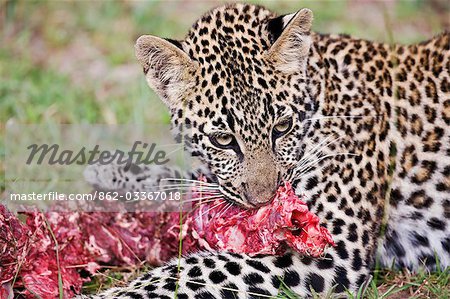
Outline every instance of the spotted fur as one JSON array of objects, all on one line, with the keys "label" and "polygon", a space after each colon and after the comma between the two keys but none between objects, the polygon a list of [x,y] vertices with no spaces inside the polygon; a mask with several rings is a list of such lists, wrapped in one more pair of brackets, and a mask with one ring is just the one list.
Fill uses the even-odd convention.
[{"label": "spotted fur", "polygon": [[[144,35],[137,41],[136,52],[149,84],[171,110],[173,130],[178,139],[184,138],[188,150],[204,163],[220,186],[221,191],[231,202],[250,208],[266,203],[282,181],[291,181],[298,192],[305,192],[309,208],[321,218],[323,226],[329,229],[337,245],[329,250],[323,258],[314,259],[291,253],[281,256],[250,256],[227,253],[200,253],[191,255],[151,271],[125,288],[113,289],[95,298],[172,298],[176,289],[179,298],[260,298],[277,294],[281,280],[298,295],[309,296],[312,290],[320,294],[335,286],[335,292],[356,291],[368,278],[378,253],[383,265],[409,268],[414,271],[423,265],[433,270],[437,254],[443,268],[450,264],[450,33],[444,33],[428,41],[411,46],[383,44],[340,35],[325,35],[311,32],[312,12],[307,9],[285,16],[278,16],[263,7],[241,4],[233,4],[214,9],[197,21],[182,42]],[[228,140],[231,135],[232,141],[225,146],[218,144],[216,140]],[[276,127],[289,128],[279,134]]]}]

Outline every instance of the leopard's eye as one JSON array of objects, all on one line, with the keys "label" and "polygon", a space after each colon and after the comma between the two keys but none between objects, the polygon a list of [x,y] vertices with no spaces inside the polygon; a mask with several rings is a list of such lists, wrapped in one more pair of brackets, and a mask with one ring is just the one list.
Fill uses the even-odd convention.
[{"label": "leopard's eye", "polygon": [[288,130],[289,128],[289,122],[285,121],[287,122],[285,122],[278,124],[274,127],[276,131],[279,131],[277,132],[282,133]]},{"label": "leopard's eye", "polygon": [[273,131],[274,137],[278,138],[285,134],[291,129],[292,125],[292,118],[290,118],[282,121],[276,125],[274,127]]},{"label": "leopard's eye", "polygon": [[212,144],[220,148],[230,148],[234,145],[236,144],[236,140],[233,135],[229,134],[222,133],[218,134],[214,134],[209,136],[209,138]]},{"label": "leopard's eye", "polygon": [[221,135],[219,136],[215,136],[215,140],[218,144],[222,146],[226,146],[230,144],[232,142],[233,138],[231,135]]}]

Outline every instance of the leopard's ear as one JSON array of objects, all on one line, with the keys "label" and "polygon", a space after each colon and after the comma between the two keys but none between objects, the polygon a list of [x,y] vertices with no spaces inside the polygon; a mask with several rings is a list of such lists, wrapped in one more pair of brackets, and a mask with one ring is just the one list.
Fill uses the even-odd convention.
[{"label": "leopard's ear", "polygon": [[295,13],[286,15],[275,18],[268,21],[267,27],[272,44],[267,53],[266,54],[266,58],[271,61],[282,70],[288,72],[298,72],[300,67],[304,70],[306,63],[306,59],[312,44],[312,39],[310,35],[311,25],[312,27],[313,14],[311,10],[305,8]]},{"label": "leopard's ear", "polygon": [[143,68],[146,79],[150,87],[158,94],[165,104],[171,107],[181,101],[181,97],[184,91],[189,88],[190,78],[189,74],[194,71],[195,65],[188,55],[182,50],[182,46],[180,42],[148,35],[143,35],[136,40],[135,51],[136,56]]}]

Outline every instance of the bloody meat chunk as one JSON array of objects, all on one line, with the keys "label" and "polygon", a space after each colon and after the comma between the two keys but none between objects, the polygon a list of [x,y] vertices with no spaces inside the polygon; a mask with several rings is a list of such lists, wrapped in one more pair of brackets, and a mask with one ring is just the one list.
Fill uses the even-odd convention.
[{"label": "bloody meat chunk", "polygon": [[315,257],[321,256],[328,245],[335,245],[328,230],[319,224],[320,220],[318,216],[309,211],[307,205],[294,192],[290,184],[287,183],[279,188],[274,198],[270,204],[254,210],[243,209],[235,205],[225,210],[223,205],[219,204],[222,199],[202,204],[191,213],[187,215],[187,219],[193,231],[193,236],[198,240],[200,247],[216,250],[224,250],[239,253],[245,253],[250,255],[263,254],[281,254],[288,247],[302,254]]}]

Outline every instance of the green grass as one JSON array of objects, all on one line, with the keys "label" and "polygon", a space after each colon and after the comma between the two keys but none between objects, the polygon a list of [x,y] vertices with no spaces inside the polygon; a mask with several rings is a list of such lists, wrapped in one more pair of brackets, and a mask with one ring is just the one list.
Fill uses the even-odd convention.
[{"label": "green grass", "polygon": [[[134,124],[140,127],[152,122],[168,123],[169,117],[164,106],[147,86],[134,57],[133,43],[140,34],[155,34],[160,36],[182,39],[193,21],[209,8],[219,5],[213,2],[166,2],[162,1],[140,2],[100,1],[95,2],[35,1],[0,1],[0,134],[4,135],[6,122],[55,124],[68,123],[79,123]],[[417,42],[449,27],[449,1],[378,1],[362,4],[352,1],[279,1],[263,2],[251,0],[252,2],[265,5],[281,13],[289,13],[305,7],[312,8],[315,17],[314,28],[318,32],[349,33],[358,37],[388,42],[392,39],[396,42]],[[449,269],[432,273],[413,274],[388,270],[379,270],[377,279],[353,298],[449,298]],[[100,274],[84,287],[86,291],[95,292],[116,285],[122,285],[145,270],[141,269],[110,269]],[[0,141],[0,191],[6,188],[3,177],[4,149],[4,137]],[[294,298],[294,294],[282,286],[279,298]]]},{"label": "green grass", "polygon": [[[13,67],[5,68],[0,69],[0,76],[4,78],[8,76],[8,80],[0,80],[0,96],[2,99],[0,114],[1,118],[9,121],[13,120],[20,123],[40,123],[44,122],[67,123],[76,123],[80,121],[94,122],[101,118],[101,107],[95,100],[95,94],[91,91],[78,89],[71,87],[69,78],[50,69],[44,69],[34,66],[28,61],[21,61],[15,63]],[[7,59],[6,54],[0,52],[0,59]]]}]

